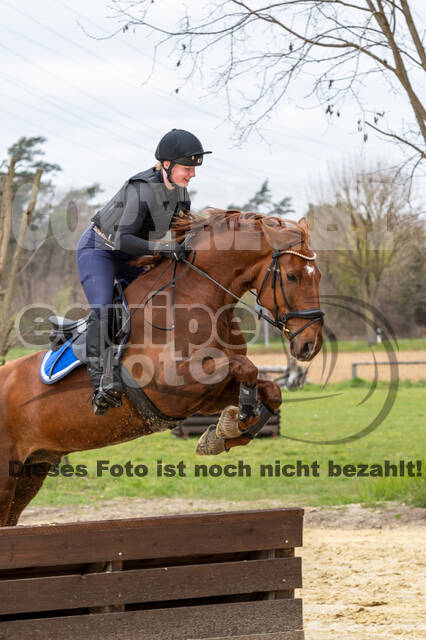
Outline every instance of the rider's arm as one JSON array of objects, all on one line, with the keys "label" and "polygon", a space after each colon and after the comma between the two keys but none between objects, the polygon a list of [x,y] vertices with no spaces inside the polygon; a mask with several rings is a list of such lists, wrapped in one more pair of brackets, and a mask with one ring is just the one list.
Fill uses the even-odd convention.
[{"label": "rider's arm", "polygon": [[153,255],[158,248],[159,243],[146,240],[137,236],[149,212],[147,203],[145,201],[140,207],[140,200],[136,189],[128,187],[126,191],[126,200],[122,215],[115,235],[114,248],[130,255],[140,256],[141,255]]}]

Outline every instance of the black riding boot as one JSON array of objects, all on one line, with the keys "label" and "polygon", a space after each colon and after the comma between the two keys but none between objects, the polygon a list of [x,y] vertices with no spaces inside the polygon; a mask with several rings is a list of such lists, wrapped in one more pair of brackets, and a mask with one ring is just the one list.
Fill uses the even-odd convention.
[{"label": "black riding boot", "polygon": [[91,311],[88,321],[86,343],[86,352],[88,360],[87,367],[93,390],[92,404],[95,414],[100,415],[105,414],[111,407],[121,407],[121,398],[122,388],[118,373],[115,369],[113,357],[114,353],[114,349],[113,345],[108,344],[108,331],[107,322],[100,320],[95,312]]}]

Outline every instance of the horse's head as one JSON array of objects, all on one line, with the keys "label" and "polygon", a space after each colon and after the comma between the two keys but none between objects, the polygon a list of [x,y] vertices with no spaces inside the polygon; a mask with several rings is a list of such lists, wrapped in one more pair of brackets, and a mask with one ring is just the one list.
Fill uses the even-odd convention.
[{"label": "horse's head", "polygon": [[318,352],[322,345],[322,329],[323,313],[319,307],[319,283],[321,275],[315,261],[315,253],[310,249],[308,227],[304,217],[297,223],[290,221],[282,221],[265,217],[262,221],[265,243],[262,259],[258,264],[255,284],[258,294],[258,302],[270,312],[275,322],[289,340],[291,353],[299,360],[311,360]]}]

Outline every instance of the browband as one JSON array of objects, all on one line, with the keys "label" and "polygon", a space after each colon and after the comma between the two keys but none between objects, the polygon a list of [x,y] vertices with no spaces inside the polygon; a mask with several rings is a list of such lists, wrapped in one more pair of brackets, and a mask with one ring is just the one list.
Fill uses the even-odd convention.
[{"label": "browband", "polygon": [[314,252],[312,257],[309,257],[305,255],[300,253],[293,250],[283,250],[285,251],[280,251],[280,254],[292,254],[297,256],[303,259],[310,260],[315,260],[316,258],[317,257],[315,252]]}]

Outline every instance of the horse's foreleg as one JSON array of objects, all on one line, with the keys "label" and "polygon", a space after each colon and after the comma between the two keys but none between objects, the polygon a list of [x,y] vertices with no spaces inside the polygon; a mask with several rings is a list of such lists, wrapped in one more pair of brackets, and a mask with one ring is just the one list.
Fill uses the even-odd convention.
[{"label": "horse's foreleg", "polygon": [[7,522],[7,526],[15,526],[17,523],[22,512],[28,504],[35,496],[41,488],[43,483],[46,478],[51,465],[50,463],[44,463],[30,464],[25,464],[21,474],[17,481],[13,500],[10,509]]},{"label": "horse's foreleg", "polygon": [[220,399],[221,405],[229,398],[230,402],[223,411],[216,426],[212,425],[201,437],[197,445],[196,452],[201,455],[215,455],[236,446],[243,446],[248,444],[252,438],[241,434],[249,427],[257,424],[259,430],[269,414],[268,410],[260,417],[257,410],[259,401],[266,404],[273,412],[281,405],[281,391],[276,383],[266,380],[258,380],[258,369],[246,356],[235,356],[229,360],[229,372],[233,377],[226,389],[222,390]]},{"label": "horse's foreleg", "polygon": [[[258,400],[261,405],[266,404],[268,409],[262,418],[257,412],[246,420],[244,421],[239,420],[238,411],[237,407],[230,407],[223,412],[217,426],[216,431],[217,436],[221,436],[225,439],[224,450],[228,450],[236,446],[243,446],[249,443],[253,436],[249,438],[240,434],[253,424],[256,432],[265,424],[270,415],[269,409],[274,412],[278,409],[282,402],[281,389],[275,382],[263,379],[257,379],[257,388]],[[240,403],[245,398],[240,395]]]},{"label": "horse's foreleg", "polygon": [[218,423],[218,434],[226,438],[237,437],[249,427],[257,423],[260,425],[259,420],[259,407],[262,412],[262,404],[266,405],[264,415],[266,420],[266,415],[276,410],[281,405],[281,391],[278,385],[271,381],[263,379],[258,379],[258,368],[245,356],[235,356],[230,363],[230,371],[235,381],[240,383],[238,406],[238,412],[235,411],[236,407],[229,408],[229,418],[222,423]]}]

